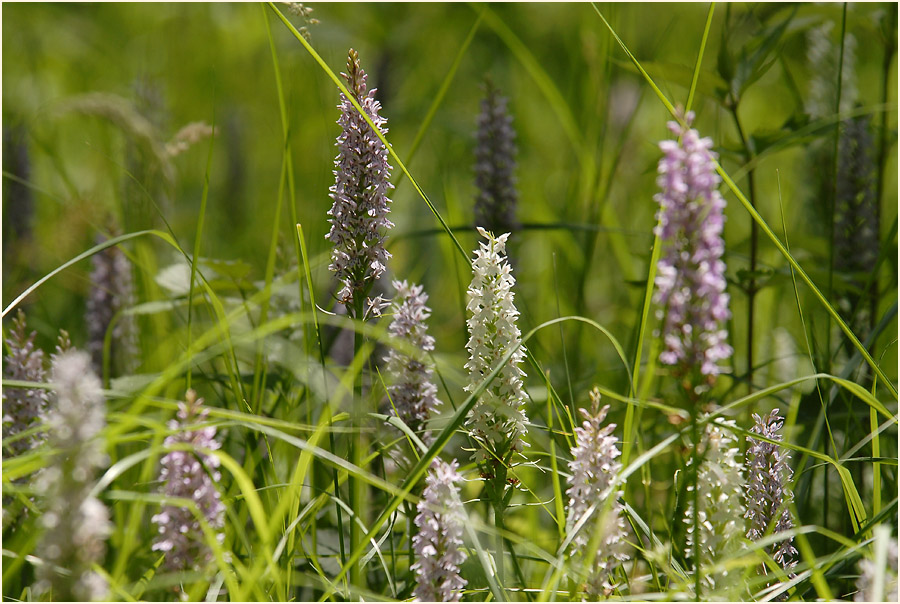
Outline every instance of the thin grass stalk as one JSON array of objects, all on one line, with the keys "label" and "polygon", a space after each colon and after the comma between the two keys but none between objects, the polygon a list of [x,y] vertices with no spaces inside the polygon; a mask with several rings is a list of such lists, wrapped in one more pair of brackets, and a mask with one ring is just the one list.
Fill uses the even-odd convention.
[{"label": "thin grass stalk", "polygon": [[[365,440],[362,424],[363,414],[362,410],[364,402],[363,397],[362,370],[355,376],[353,388],[353,410],[351,414],[351,429],[358,432],[351,432],[350,439],[350,457],[353,464],[361,468],[363,464],[363,456],[365,449]],[[348,478],[349,496],[349,505],[367,527],[366,518],[363,513],[365,504],[365,497],[362,483],[351,474]],[[365,588],[364,578],[359,560],[352,565],[350,575],[350,584],[357,588]],[[356,292],[353,299],[353,307],[354,319],[363,322],[363,316],[365,301],[361,292]],[[361,542],[357,523],[351,519],[350,524],[350,545],[351,551],[355,551],[359,546]],[[364,345],[364,335],[360,332],[354,329],[354,359],[359,355]]]},{"label": "thin grass stalk", "polygon": [[[196,264],[200,256],[200,249],[203,232],[209,188],[209,174],[211,170],[211,166],[213,151],[213,143],[214,137],[210,137],[209,149],[207,159],[201,203],[197,221],[193,254],[190,264],[191,268],[188,297],[188,305],[187,328],[188,346],[190,346],[192,320],[193,314],[194,284],[197,272],[197,268]],[[190,366],[186,372],[186,389],[191,390],[191,376],[192,372]],[[213,118],[213,124],[215,124],[214,117]]]},{"label": "thin grass stalk", "polygon": [[[758,224],[751,218],[750,224],[751,228],[750,243],[750,275],[746,291],[748,302],[747,327],[747,370],[746,379],[749,393],[753,392],[754,359],[753,348],[753,337],[755,313],[755,297],[757,292],[756,281],[756,275],[758,256],[758,247],[759,231]],[[755,154],[750,143],[743,130],[738,115],[739,99],[732,99],[730,106],[731,113],[743,146],[745,158],[748,164],[754,161]],[[748,181],[749,201],[752,206],[756,208],[755,183],[755,170],[751,168],[747,173]]]},{"label": "thin grass stalk", "polygon": [[691,415],[691,436],[693,443],[693,459],[691,463],[691,471],[688,478],[693,486],[692,497],[692,521],[694,534],[692,554],[694,565],[694,601],[701,602],[701,571],[699,509],[699,490],[698,486],[699,469],[702,462],[702,453],[697,420],[698,412],[695,407]]},{"label": "thin grass stalk", "polygon": [[[839,155],[839,148],[841,128],[841,122],[835,123],[832,152],[832,179],[831,198],[828,205],[829,227],[829,250],[828,277],[826,293],[828,300],[833,300],[834,249],[835,245],[835,218],[837,198]],[[835,113],[839,115],[842,92],[847,9],[846,1],[842,7],[841,33],[835,104]],[[827,373],[831,373],[831,330],[829,325],[826,331],[826,365],[824,369]],[[827,506],[828,497],[826,481],[825,501]]]},{"label": "thin grass stalk", "polygon": [[[828,301],[833,299],[834,254],[835,242],[835,218],[837,198],[840,135],[841,131],[841,122],[835,123],[832,153],[832,179],[831,198],[828,205],[829,225],[829,246],[828,277],[826,294]],[[847,7],[846,1],[842,7],[841,33],[835,104],[835,113],[839,113],[842,93]],[[822,525],[827,527],[828,523],[830,494],[828,475],[828,466],[823,466]],[[825,361],[825,372],[830,374],[832,361],[831,334],[830,321],[826,328]],[[823,408],[823,412],[826,416],[830,405],[826,403]],[[824,453],[828,455],[828,441],[824,445]],[[837,450],[832,448],[836,455]]]},{"label": "thin grass stalk", "polygon": [[[480,12],[458,52],[450,68],[432,102],[414,138],[408,154],[408,159],[407,163],[411,165],[420,144],[444,98],[467,51],[482,21],[483,16]],[[403,179],[405,173],[400,173],[394,186],[398,186]],[[442,228],[439,232],[443,232]]]},{"label": "thin grass stalk", "polygon": [[[561,345],[563,363],[565,370],[566,383],[568,391],[570,405],[574,410],[575,406],[574,397],[567,353],[567,349],[564,330],[562,324],[560,324],[559,333]],[[562,316],[560,304],[560,290],[557,278],[557,270],[556,253],[554,252],[552,256],[552,260],[557,316]],[[552,425],[552,417],[548,417],[548,422]]]}]

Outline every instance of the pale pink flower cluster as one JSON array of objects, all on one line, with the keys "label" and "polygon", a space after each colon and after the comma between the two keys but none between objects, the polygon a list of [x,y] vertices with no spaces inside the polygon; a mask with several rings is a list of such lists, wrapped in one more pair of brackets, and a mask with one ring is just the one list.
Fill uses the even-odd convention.
[{"label": "pale pink flower cluster", "polygon": [[[793,472],[788,464],[789,454],[783,447],[747,436],[749,446],[745,456],[748,481],[746,492],[746,517],[750,524],[747,531],[747,538],[756,541],[771,533],[778,533],[790,530],[793,526],[789,505],[793,498],[789,485]],[[775,441],[782,441],[782,436],[778,432],[784,421],[778,414],[778,408],[763,416],[753,414],[755,424],[750,431]],[[773,545],[770,549],[773,559],[789,572],[796,564],[797,550],[791,545],[792,537]]]},{"label": "pale pink flower cluster", "polygon": [[416,574],[416,587],[413,594],[417,601],[446,602],[458,602],[467,581],[459,575],[459,567],[467,557],[462,548],[462,536],[466,517],[457,484],[463,480],[458,471],[458,464],[455,459],[450,464],[435,458],[426,477],[426,486],[422,500],[417,504],[418,514],[414,521],[419,531],[413,538],[413,546],[416,556],[416,561],[411,568]]},{"label": "pale pink flower cluster", "polygon": [[[189,390],[185,397],[186,402],[179,404],[178,419],[170,421],[169,428],[175,432],[163,441],[166,446],[188,445],[190,450],[172,450],[162,457],[160,479],[163,483],[163,495],[191,500],[220,543],[224,540],[223,528],[225,508],[216,485],[221,480],[219,458],[204,451],[218,450],[221,445],[215,438],[216,429],[213,425],[188,429],[191,424],[203,423],[207,418],[208,411],[202,408],[203,399],[198,399],[194,391]],[[167,504],[151,519],[158,527],[158,534],[152,546],[152,550],[165,552],[165,565],[172,570],[202,569],[214,559],[206,540],[202,523],[193,510],[179,504]]]},{"label": "pale pink flower cluster", "polygon": [[[343,284],[337,296],[340,303],[349,304],[356,296],[367,294],[373,282],[379,278],[385,270],[390,254],[384,247],[386,231],[394,225],[388,218],[390,200],[387,193],[394,187],[390,182],[391,167],[388,161],[388,151],[377,135],[348,99],[341,93],[339,125],[343,128],[337,139],[338,154],[334,161],[335,184],[330,188],[333,205],[328,212],[331,229],[326,237],[334,246],[329,267]],[[374,97],[375,89],[367,90],[367,75],[360,66],[358,54],[351,48],[347,64],[348,73],[342,74],[347,81],[349,90],[381,133],[387,134],[386,119],[378,115],[382,105]]]},{"label": "pale pink flower cluster", "polygon": [[567,530],[572,531],[581,522],[580,531],[572,538],[570,554],[573,558],[584,559],[590,555],[588,547],[598,529],[602,532],[593,559],[593,563],[587,573],[586,592],[594,596],[607,594],[614,588],[613,571],[629,558],[626,549],[626,530],[622,505],[618,500],[623,493],[616,479],[623,466],[618,459],[620,452],[616,445],[617,440],[613,434],[616,424],[601,425],[609,409],[608,404],[598,411],[600,395],[595,389],[591,394],[592,412],[579,408],[585,420],[581,427],[575,428],[575,443],[571,451],[573,459],[568,463],[571,475],[568,479],[570,487],[566,492],[569,498],[567,505]]},{"label": "pale pink flower cluster", "polygon": [[[405,341],[408,345],[408,350],[391,349],[385,358],[387,371],[391,381],[388,390],[398,417],[414,431],[420,433],[440,402],[437,396],[437,388],[432,380],[433,366],[427,354],[434,350],[434,338],[427,334],[426,321],[430,315],[430,310],[426,304],[428,297],[421,285],[409,284],[405,281],[394,281],[393,285],[397,292],[392,304],[393,317],[388,331],[391,336]],[[430,443],[430,435],[422,431],[423,442]]]}]

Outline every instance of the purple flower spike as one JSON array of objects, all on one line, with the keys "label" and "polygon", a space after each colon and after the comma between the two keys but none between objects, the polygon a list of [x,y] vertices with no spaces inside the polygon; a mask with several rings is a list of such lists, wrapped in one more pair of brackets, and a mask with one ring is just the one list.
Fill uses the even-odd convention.
[{"label": "purple flower spike", "polygon": [[[727,332],[721,324],[730,317],[729,297],[725,292],[725,265],[721,258],[725,248],[722,236],[725,202],[717,189],[720,179],[715,170],[716,154],[711,151],[712,141],[708,138],[701,138],[696,130],[673,121],[668,123],[669,129],[681,140],[666,140],[659,144],[665,156],[659,161],[657,183],[662,191],[653,197],[661,205],[657,215],[659,223],[655,231],[665,248],[657,269],[655,302],[660,306],[656,316],[663,320],[662,333],[665,349],[660,355],[661,363],[677,366],[681,374],[696,368],[711,379],[723,371],[719,362],[729,358],[733,351],[727,343]],[[684,120],[689,126],[694,115],[689,111]]]},{"label": "purple flower spike", "polygon": [[478,126],[475,171],[475,180],[478,191],[474,208],[475,224],[483,227],[489,231],[501,233],[515,231],[518,227],[515,215],[518,198],[515,173],[516,165],[516,152],[515,135],[508,109],[508,99],[500,95],[498,90],[489,81],[486,86],[486,95],[481,104],[481,112],[478,118]]},{"label": "purple flower spike", "polygon": [[[777,533],[790,530],[793,525],[788,505],[794,497],[788,486],[793,472],[788,464],[789,458],[788,451],[774,444],[748,437],[749,446],[745,457],[748,479],[748,487],[746,493],[747,510],[745,516],[750,523],[747,533],[748,540],[759,540],[769,533]],[[778,414],[778,408],[763,417],[753,413],[755,424],[750,431],[775,441],[782,441],[782,436],[777,432],[783,424],[783,419]],[[769,551],[773,558],[789,573],[796,564],[797,551],[791,544],[792,538],[772,545]]]},{"label": "purple flower spike", "polygon": [[[389,182],[392,167],[388,162],[388,150],[348,98],[341,93],[341,114],[337,123],[343,128],[337,139],[338,154],[334,162],[336,183],[330,188],[333,205],[328,213],[331,229],[326,238],[334,244],[330,268],[343,284],[337,296],[340,302],[348,306],[358,293],[365,293],[371,285],[386,270],[386,262],[391,256],[384,247],[385,231],[394,225],[388,218],[390,200],[387,193],[395,187]],[[342,74],[347,81],[350,91],[382,134],[387,134],[386,119],[378,115],[381,105],[375,98],[375,90],[366,90],[367,75],[360,66],[357,51],[350,49],[346,74]]]},{"label": "purple flower spike", "polygon": [[[426,322],[431,312],[426,304],[428,297],[421,285],[408,285],[406,281],[393,281],[397,294],[392,304],[393,316],[389,329],[390,336],[407,341],[411,350],[407,352],[392,348],[385,358],[388,373],[392,381],[388,389],[397,414],[401,420],[416,432],[420,432],[440,402],[437,396],[437,388],[432,380],[433,366],[428,357],[428,353],[434,350],[434,338],[427,334]],[[427,433],[422,433],[423,442],[430,444],[431,436]]]},{"label": "purple flower spike", "polygon": [[[224,534],[220,530],[224,525],[224,508],[216,484],[221,480],[219,458],[202,452],[201,449],[216,450],[222,446],[215,440],[216,428],[211,426],[190,430],[185,429],[187,425],[205,422],[208,412],[200,409],[204,399],[197,399],[195,391],[189,390],[185,396],[186,403],[179,404],[178,419],[169,422],[169,428],[178,431],[165,439],[164,444],[169,446],[181,444],[190,445],[194,450],[177,450],[166,453],[161,462],[162,468],[159,479],[165,483],[163,491],[166,496],[192,500],[220,542],[224,541]],[[160,513],[153,516],[151,520],[159,526],[159,532],[151,550],[166,552],[166,566],[173,570],[201,570],[214,559],[206,542],[201,523],[190,508],[173,505],[164,505]]]},{"label": "purple flower spike", "polygon": [[[87,348],[92,357],[94,371],[101,376],[103,372],[104,342],[107,332],[115,318],[116,322],[112,330],[110,356],[115,374],[119,375],[131,372],[139,355],[136,325],[133,316],[117,316],[123,310],[134,304],[134,291],[131,267],[125,253],[115,245],[92,256],[91,287],[87,301],[85,317],[88,334]],[[97,236],[96,243],[102,243],[104,238]]]},{"label": "purple flower spike", "polygon": [[[6,341],[9,351],[4,360],[3,376],[8,379],[35,382],[45,382],[44,357],[43,351],[35,346],[35,331],[26,336],[25,314],[20,309],[13,323],[13,327]],[[47,391],[42,389],[24,389],[4,387],[2,395],[3,403],[2,433],[4,440],[39,425],[47,409],[48,401]],[[13,455],[24,453],[38,443],[40,439],[34,435],[10,442],[9,448]]]}]

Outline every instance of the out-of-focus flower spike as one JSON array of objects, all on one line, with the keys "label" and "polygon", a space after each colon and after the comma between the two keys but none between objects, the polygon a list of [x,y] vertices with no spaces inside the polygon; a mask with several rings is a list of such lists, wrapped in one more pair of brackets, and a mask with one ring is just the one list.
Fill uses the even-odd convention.
[{"label": "out-of-focus flower spike", "polygon": [[[94,370],[99,376],[103,374],[104,341],[110,325],[116,320],[111,336],[110,357],[114,374],[121,375],[131,372],[138,357],[136,327],[133,317],[120,315],[121,311],[134,304],[134,290],[130,263],[122,250],[115,245],[93,255],[91,259],[93,269],[90,275],[91,286],[87,301],[85,318],[88,332],[88,341],[87,348],[92,357]],[[97,237],[96,243],[101,244],[106,238]]]},{"label": "out-of-focus flower spike", "polygon": [[[193,501],[221,544],[224,539],[224,511],[217,485],[221,479],[219,458],[202,450],[217,450],[222,445],[215,439],[216,428],[212,426],[188,429],[190,425],[206,422],[208,411],[202,408],[203,399],[198,398],[193,390],[186,392],[185,403],[180,403],[177,419],[169,422],[169,429],[176,431],[164,440],[166,446],[188,445],[191,450],[173,450],[166,454],[161,461],[160,479],[163,483],[163,494],[169,497],[189,499]],[[166,552],[165,566],[173,570],[201,570],[214,560],[214,556],[206,541],[202,524],[188,507],[167,504],[151,519],[158,527],[158,534],[152,546],[152,550]]]},{"label": "out-of-focus flower spike", "polygon": [[685,117],[685,126],[673,121],[667,125],[678,140],[665,140],[659,145],[665,156],[659,162],[657,183],[661,191],[653,197],[659,204],[657,233],[664,248],[657,268],[655,300],[658,306],[657,317],[662,320],[662,334],[664,349],[660,356],[661,363],[674,366],[681,375],[696,369],[711,382],[722,370],[720,362],[730,357],[733,351],[727,343],[727,331],[722,324],[730,317],[729,297],[726,293],[725,265],[722,259],[724,244],[722,237],[725,201],[717,189],[720,179],[715,170],[716,154],[711,151],[712,141],[708,138],[701,138],[697,130],[689,128],[694,116],[690,111]]},{"label": "out-of-focus flower spike", "polygon": [[422,499],[417,505],[418,513],[414,521],[419,530],[413,538],[413,547],[417,559],[410,569],[416,574],[416,587],[413,594],[417,601],[447,602],[460,602],[461,591],[468,582],[459,575],[459,568],[466,558],[465,552],[461,549],[463,531],[466,517],[457,484],[464,478],[458,473],[458,463],[454,459],[450,464],[435,458],[426,477],[426,486]]},{"label": "out-of-focus flower spike", "polygon": [[874,528],[873,554],[871,558],[861,558],[859,564],[860,574],[856,582],[857,592],[853,599],[858,602],[898,602],[898,554],[897,539],[892,534],[889,525],[881,524]]},{"label": "out-of-focus flower spike", "polygon": [[[699,544],[699,560],[694,560],[695,572],[702,573],[702,584],[715,591],[720,596],[740,596],[740,588],[735,575],[740,576],[740,571],[731,571],[719,568],[711,570],[720,560],[735,553],[741,547],[741,539],[745,535],[743,498],[745,485],[737,441],[732,430],[736,428],[734,421],[718,420],[709,422],[701,443],[703,460],[697,472],[697,526],[694,525],[694,502],[689,503],[685,515],[687,530],[686,555],[693,559],[695,539]],[[687,486],[689,493],[694,490],[693,484]],[[689,500],[693,500],[693,494],[688,494]]]},{"label": "out-of-focus flower spike", "polygon": [[[434,338],[427,334],[426,321],[430,315],[430,309],[426,304],[428,297],[421,285],[409,284],[405,281],[393,281],[397,293],[392,304],[393,318],[389,328],[390,336],[406,341],[410,349],[402,351],[392,348],[385,358],[387,372],[392,382],[388,389],[398,417],[414,431],[420,433],[440,402],[437,397],[437,388],[432,380],[433,366],[427,354],[434,350]],[[422,433],[423,442],[430,444],[431,436],[427,433]]]},{"label": "out-of-focus flower spike", "polygon": [[486,95],[481,104],[481,112],[478,118],[478,126],[475,171],[475,183],[478,191],[474,208],[475,225],[480,225],[493,232],[513,232],[519,227],[515,217],[518,198],[515,173],[516,159],[515,131],[512,127],[512,118],[508,112],[508,99],[502,96],[489,80],[486,84]]},{"label": "out-of-focus flower spike", "polygon": [[[102,561],[106,550],[105,542],[111,530],[106,507],[91,494],[96,472],[107,464],[103,441],[99,437],[106,424],[105,401],[99,378],[91,371],[91,360],[88,353],[72,349],[55,356],[52,365],[52,381],[56,388],[55,401],[47,415],[48,441],[55,453],[50,462],[36,477],[36,491],[45,498],[45,508],[40,520],[44,533],[38,546],[38,555],[46,563],[39,567],[35,591],[41,594],[51,589],[51,599],[55,601],[105,600],[109,590],[103,578],[92,570],[93,565]],[[61,568],[69,572],[65,574],[57,571]]]}]

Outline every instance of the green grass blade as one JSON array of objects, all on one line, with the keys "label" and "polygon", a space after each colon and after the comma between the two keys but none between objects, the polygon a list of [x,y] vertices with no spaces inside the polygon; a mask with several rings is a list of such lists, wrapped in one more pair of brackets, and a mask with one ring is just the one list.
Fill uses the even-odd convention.
[{"label": "green grass blade", "polygon": [[[200,209],[198,214],[193,253],[190,263],[191,268],[188,295],[187,328],[188,345],[190,345],[192,330],[194,288],[197,272],[197,264],[200,258],[200,253],[209,189],[209,176],[211,169],[215,136],[211,136],[210,140],[202,191]],[[186,373],[186,388],[191,389],[191,372],[189,367]]]},{"label": "green grass blade", "polygon": [[698,58],[696,62],[688,97],[685,107],[685,112],[689,112],[692,108],[694,96],[699,78],[702,62],[714,12],[715,3],[711,1],[708,11],[706,22],[701,40],[700,49],[698,53]]}]

